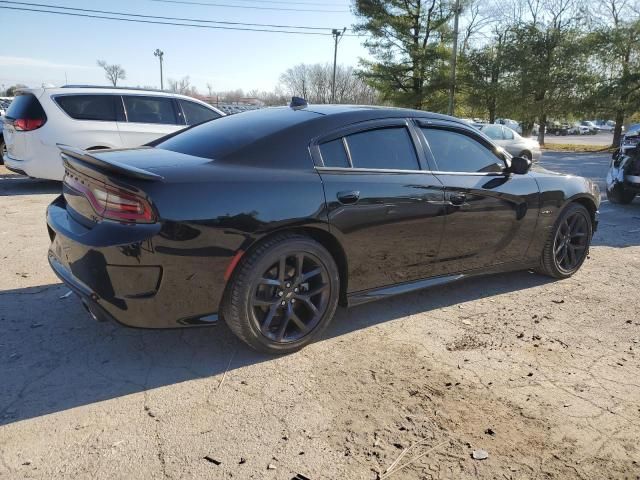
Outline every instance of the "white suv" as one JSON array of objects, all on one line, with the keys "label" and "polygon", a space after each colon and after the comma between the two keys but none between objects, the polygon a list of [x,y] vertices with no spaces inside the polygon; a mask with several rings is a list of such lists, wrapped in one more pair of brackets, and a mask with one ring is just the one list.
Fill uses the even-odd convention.
[{"label": "white suv", "polygon": [[23,89],[18,91],[6,114],[4,121],[4,139],[7,147],[3,157],[5,165],[9,170],[36,178],[62,180],[64,170],[57,143],[78,147],[84,150],[137,147],[186,127],[224,116],[223,112],[205,103],[189,97],[165,92],[136,89],[66,86],[58,88]]}]

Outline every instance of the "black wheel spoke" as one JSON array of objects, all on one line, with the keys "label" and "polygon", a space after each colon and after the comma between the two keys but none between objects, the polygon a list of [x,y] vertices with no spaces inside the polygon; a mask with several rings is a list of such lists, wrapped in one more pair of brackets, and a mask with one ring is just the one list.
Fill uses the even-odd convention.
[{"label": "black wheel spoke", "polygon": [[256,298],[253,302],[255,306],[267,307],[271,307],[274,303],[279,303],[281,299],[277,298],[271,299]]},{"label": "black wheel spoke", "polygon": [[288,304],[285,313],[284,317],[281,322],[280,326],[276,335],[276,339],[278,342],[282,342],[284,338],[287,328],[291,319],[292,309],[291,304]]},{"label": "black wheel spoke", "polygon": [[308,298],[309,299],[314,296],[325,291],[325,290],[329,288],[329,284],[322,284],[309,290],[304,292],[304,297]]},{"label": "black wheel spoke", "polygon": [[279,259],[278,270],[278,278],[280,282],[280,283],[284,283],[285,279],[286,271],[286,256],[284,256]]},{"label": "black wheel spoke", "polygon": [[561,242],[556,248],[554,252],[555,255],[557,256],[561,251],[564,247],[564,246]]},{"label": "black wheel spoke", "polygon": [[302,320],[298,317],[296,313],[292,310],[290,319],[296,326],[299,330],[301,332],[306,332],[307,328],[308,328]]},{"label": "black wheel spoke", "polygon": [[322,273],[322,269],[318,267],[302,275],[301,278],[300,282],[303,283]]},{"label": "black wheel spoke", "polygon": [[279,305],[280,304],[276,303],[271,306],[271,307],[268,312],[263,321],[261,327],[262,332],[266,334],[268,332],[274,317],[278,309]]},{"label": "black wheel spoke", "polygon": [[261,278],[259,281],[260,284],[268,285],[273,286],[280,286],[281,284],[281,282],[275,279],[265,278]]}]

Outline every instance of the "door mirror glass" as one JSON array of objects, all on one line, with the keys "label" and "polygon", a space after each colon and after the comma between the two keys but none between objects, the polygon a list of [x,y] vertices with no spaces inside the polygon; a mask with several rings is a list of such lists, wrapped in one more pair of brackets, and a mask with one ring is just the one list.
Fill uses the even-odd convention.
[{"label": "door mirror glass", "polygon": [[513,157],[511,160],[511,165],[508,171],[515,174],[524,174],[528,173],[531,167],[532,163],[529,159],[521,157]]}]

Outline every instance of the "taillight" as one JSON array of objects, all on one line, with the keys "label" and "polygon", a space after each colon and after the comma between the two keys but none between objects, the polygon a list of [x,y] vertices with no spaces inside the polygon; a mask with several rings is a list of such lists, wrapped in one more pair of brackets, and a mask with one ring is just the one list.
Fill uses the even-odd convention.
[{"label": "taillight", "polygon": [[19,131],[30,131],[35,130],[39,128],[45,124],[46,120],[41,118],[39,119],[31,119],[19,118],[21,119],[16,119],[12,121],[14,128]]},{"label": "taillight", "polygon": [[147,200],[135,194],[115,187],[109,186],[101,182],[85,177],[79,177],[66,172],[64,179],[64,183],[71,188],[82,194],[88,200],[96,214],[104,218],[121,222],[134,223],[152,223],[156,220],[152,208]]}]

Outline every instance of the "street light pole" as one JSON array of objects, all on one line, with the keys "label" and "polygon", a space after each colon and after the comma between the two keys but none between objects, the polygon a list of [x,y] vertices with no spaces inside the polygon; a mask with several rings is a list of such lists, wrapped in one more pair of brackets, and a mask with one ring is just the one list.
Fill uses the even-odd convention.
[{"label": "street light pole", "polygon": [[340,37],[343,35],[346,30],[344,27],[342,31],[335,29],[332,30],[332,34],[334,38],[334,52],[333,73],[332,78],[331,99],[331,103],[335,103],[335,86],[336,78],[337,56],[337,49]]},{"label": "street light pole", "polygon": [[160,70],[160,78],[161,90],[164,90],[163,85],[163,60],[164,52],[157,48],[154,52],[154,56],[155,56],[159,58]]}]

